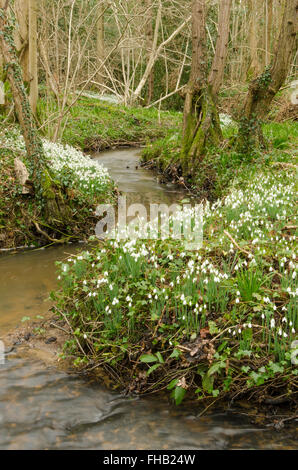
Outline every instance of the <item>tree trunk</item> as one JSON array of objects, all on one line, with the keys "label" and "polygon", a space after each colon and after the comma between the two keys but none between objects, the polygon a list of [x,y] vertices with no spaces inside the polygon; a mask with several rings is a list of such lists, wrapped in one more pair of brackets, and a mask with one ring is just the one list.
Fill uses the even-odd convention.
[{"label": "tree trunk", "polygon": [[38,70],[37,47],[37,0],[29,0],[29,57],[29,71],[30,89],[29,100],[31,109],[35,115],[36,113],[37,104],[38,98]]},{"label": "tree trunk", "polygon": [[250,56],[251,60],[250,65],[248,72],[248,76],[250,79],[254,78],[259,75],[261,69],[260,64],[258,53],[258,40],[260,31],[258,26],[259,22],[259,6],[258,4],[259,0],[248,0],[248,7],[251,13],[250,26],[249,38]]},{"label": "tree trunk", "polygon": [[15,0],[15,10],[18,26],[17,30],[15,32],[15,39],[16,47],[22,71],[23,80],[29,85],[29,99],[31,108],[34,114],[36,114],[36,110],[38,98],[38,72],[37,49],[37,0]]},{"label": "tree trunk", "polygon": [[[97,28],[97,57],[98,69],[103,63],[105,59],[105,53],[104,32],[104,7],[103,0],[99,0],[97,15],[98,15]],[[102,85],[104,82],[104,78],[102,73],[99,73],[99,81]]]},{"label": "tree trunk", "polygon": [[49,222],[55,221],[56,224],[63,221],[63,218],[67,218],[68,211],[64,204],[64,200],[57,185],[53,180],[47,167],[46,159],[41,139],[38,134],[35,125],[29,102],[23,82],[21,69],[19,64],[13,39],[13,27],[7,13],[7,4],[1,0],[0,6],[4,6],[4,8],[0,8],[0,44],[2,51],[3,57],[7,67],[7,78],[10,84],[15,106],[21,129],[25,142],[29,166],[30,178],[34,185],[35,195],[44,205],[45,215]]},{"label": "tree trunk", "polygon": [[270,61],[271,55],[271,40],[272,34],[273,14],[273,0],[266,0],[266,36],[265,34],[266,40],[265,48],[266,52],[266,67],[270,64],[271,60]]},{"label": "tree trunk", "polygon": [[210,74],[208,80],[209,85],[210,85],[215,99],[216,99],[221,86],[223,81],[226,61],[227,57],[230,27],[230,22],[231,6],[232,0],[222,0],[219,11],[218,26],[218,33],[215,53]]},{"label": "tree trunk", "polygon": [[23,79],[26,83],[30,81],[29,66],[29,35],[28,31],[29,27],[29,0],[15,0],[14,6],[17,22],[17,27],[15,33],[15,42],[17,51],[19,58],[20,64],[22,69]]},{"label": "tree trunk", "polygon": [[[153,47],[153,40],[154,36],[153,21],[152,0],[145,0],[145,5],[148,11],[147,14],[146,28],[145,32],[146,38],[146,53],[147,59],[149,62]],[[149,105],[152,101],[154,93],[154,64],[148,78],[148,84],[147,105]]]},{"label": "tree trunk", "polygon": [[197,0],[193,0],[192,11],[192,65],[190,79],[186,89],[186,94],[184,110],[183,135],[181,155],[181,161],[183,173],[186,176],[192,173],[204,156],[206,152],[206,145],[208,144],[216,146],[221,142],[222,135],[217,107],[217,95],[221,85],[223,78],[228,46],[229,28],[231,0],[224,0],[220,3],[218,35],[214,59],[209,77],[208,76],[206,29],[206,1]]},{"label": "tree trunk", "polygon": [[275,54],[272,65],[268,68],[256,79],[251,82],[242,112],[242,116],[237,141],[237,148],[242,152],[247,153],[253,149],[265,146],[261,123],[268,113],[271,104],[274,97],[286,80],[292,59],[297,49],[297,22],[298,0],[287,0],[284,12],[281,29]]}]

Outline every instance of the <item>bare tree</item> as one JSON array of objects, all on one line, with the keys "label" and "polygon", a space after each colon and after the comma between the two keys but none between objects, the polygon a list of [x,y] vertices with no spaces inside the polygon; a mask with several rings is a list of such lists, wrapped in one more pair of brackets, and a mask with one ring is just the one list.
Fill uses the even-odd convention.
[{"label": "bare tree", "polygon": [[251,82],[241,115],[241,124],[238,135],[237,145],[240,150],[247,151],[254,147],[259,147],[265,145],[261,124],[262,120],[266,117],[270,106],[275,95],[279,91],[286,79],[290,68],[292,59],[297,51],[297,24],[298,0],[287,0],[285,7],[280,33],[273,61],[270,67],[266,69],[260,76]]},{"label": "bare tree", "polygon": [[207,143],[218,144],[222,137],[222,135],[216,103],[217,95],[223,79],[225,63],[228,45],[231,0],[222,0],[220,6],[218,32],[218,36],[214,58],[210,74],[208,75],[208,57],[206,31],[206,23],[207,9],[206,0],[193,0],[192,9],[192,63],[190,79],[186,89],[186,94],[184,111],[183,136],[181,155],[181,161],[184,175],[188,175],[204,156]]}]

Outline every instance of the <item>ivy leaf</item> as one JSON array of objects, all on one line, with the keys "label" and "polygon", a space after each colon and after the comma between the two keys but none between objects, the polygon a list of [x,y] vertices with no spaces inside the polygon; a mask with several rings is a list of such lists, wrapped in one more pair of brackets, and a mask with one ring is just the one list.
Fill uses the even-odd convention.
[{"label": "ivy leaf", "polygon": [[179,358],[180,354],[180,351],[178,349],[174,349],[174,350],[170,356],[170,358]]},{"label": "ivy leaf", "polygon": [[270,368],[274,374],[276,373],[280,373],[284,372],[284,367],[282,366],[277,363],[270,362],[269,367],[270,365]]},{"label": "ivy leaf", "polygon": [[210,321],[208,322],[209,330],[210,334],[213,335],[217,333],[218,333],[218,329],[215,322],[214,321]]},{"label": "ivy leaf", "polygon": [[207,373],[209,377],[220,371],[220,369],[222,369],[226,367],[226,362],[222,361],[216,363],[211,366]]}]

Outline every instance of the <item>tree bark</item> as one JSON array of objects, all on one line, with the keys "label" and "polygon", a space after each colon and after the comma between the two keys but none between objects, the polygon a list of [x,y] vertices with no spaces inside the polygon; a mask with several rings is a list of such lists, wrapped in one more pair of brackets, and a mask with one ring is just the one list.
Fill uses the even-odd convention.
[{"label": "tree bark", "polygon": [[274,58],[270,67],[266,69],[259,77],[251,82],[241,115],[242,115],[237,141],[237,146],[240,151],[247,152],[259,147],[264,147],[265,143],[261,125],[262,121],[268,113],[271,104],[274,97],[286,80],[293,56],[297,50],[297,24],[298,0],[287,0],[285,7],[280,33]]},{"label": "tree bark", "polygon": [[[104,24],[104,5],[103,0],[99,0],[97,15],[98,15],[97,28],[97,58],[98,68],[103,64],[105,57],[105,52],[104,31],[105,29]],[[102,73],[99,73],[99,82],[103,84],[104,82],[104,78]]]},{"label": "tree bark", "polygon": [[37,103],[38,99],[38,70],[37,47],[37,0],[29,0],[29,28],[28,26],[29,34],[29,73],[30,89],[29,100],[32,112],[36,114]]},{"label": "tree bark", "polygon": [[7,13],[7,8],[8,2],[0,0],[1,4],[4,8],[0,8],[0,44],[2,51],[3,57],[7,67],[7,78],[10,84],[14,101],[16,111],[26,146],[30,178],[34,185],[35,193],[36,198],[40,199],[45,209],[45,215],[49,221],[62,222],[63,218],[67,218],[68,211],[59,189],[53,180],[47,167],[47,164],[41,139],[36,131],[34,120],[22,78],[22,72],[18,60],[15,46],[13,38],[13,27]]},{"label": "tree bark", "polygon": [[251,13],[249,38],[250,56],[251,61],[250,66],[248,72],[248,76],[250,79],[255,77],[259,75],[261,68],[258,53],[258,40],[260,31],[258,26],[259,22],[259,6],[258,4],[259,0],[248,0],[248,7]]},{"label": "tree bark", "polygon": [[211,70],[208,80],[210,86],[214,97],[217,97],[219,91],[223,81],[224,74],[226,61],[227,57],[230,27],[230,20],[231,8],[232,0],[222,0],[220,4],[218,23],[218,35],[216,44],[216,48]]},{"label": "tree bark", "polygon": [[266,59],[266,66],[270,65],[271,49],[271,39],[272,35],[273,15],[273,0],[266,0],[266,35],[265,33],[266,41],[265,47]]},{"label": "tree bark", "polygon": [[218,36],[214,58],[211,70],[208,78],[207,50],[206,31],[206,1],[198,0],[193,0],[192,9],[192,64],[190,78],[189,82],[186,88],[186,94],[184,110],[183,133],[181,156],[180,156],[183,174],[186,176],[192,173],[205,155],[207,144],[217,146],[222,138],[222,134],[217,107],[217,95],[221,85],[223,78],[227,54],[229,31],[229,27],[231,4],[231,0],[223,0],[220,4]]},{"label": "tree bark", "polygon": [[[153,40],[154,36],[153,21],[152,0],[145,0],[145,5],[147,9],[147,18],[145,31],[146,41],[146,53],[147,59],[149,62],[153,47]],[[149,105],[152,101],[154,93],[154,64],[148,78],[148,84],[147,105]]]},{"label": "tree bark", "polygon": [[17,27],[15,33],[15,42],[17,51],[19,58],[20,63],[22,70],[23,78],[25,82],[30,82],[29,65],[29,0],[15,0],[14,6],[17,22]]}]

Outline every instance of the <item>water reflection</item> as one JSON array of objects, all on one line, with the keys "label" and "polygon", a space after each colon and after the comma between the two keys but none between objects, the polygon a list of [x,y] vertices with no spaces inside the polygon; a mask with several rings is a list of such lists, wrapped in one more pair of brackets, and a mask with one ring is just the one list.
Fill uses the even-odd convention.
[{"label": "water reflection", "polygon": [[181,200],[185,199],[186,195],[185,190],[171,183],[163,184],[159,183],[158,178],[151,172],[141,167],[139,161],[140,149],[122,149],[115,151],[108,151],[94,154],[93,158],[108,169],[113,178],[117,183],[119,189],[127,199],[127,204],[140,203],[147,206],[151,203],[160,204],[162,203],[171,205]]},{"label": "water reflection", "polygon": [[40,250],[29,250],[16,254],[8,253],[0,255],[0,336],[5,331],[13,327],[24,317],[34,318],[38,315],[42,315],[48,311],[50,304],[48,300],[49,292],[56,286],[56,270],[55,261],[64,259],[69,255],[79,250],[83,246],[73,245],[61,247],[56,247]]}]

